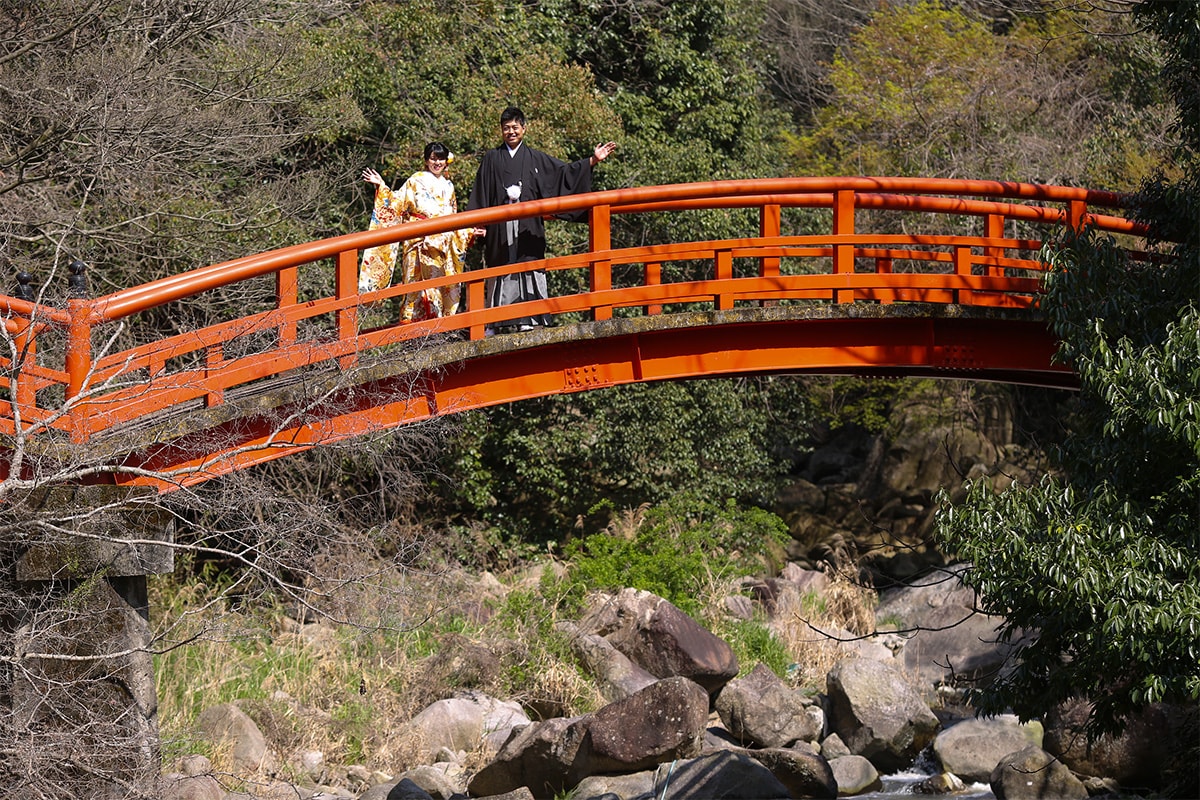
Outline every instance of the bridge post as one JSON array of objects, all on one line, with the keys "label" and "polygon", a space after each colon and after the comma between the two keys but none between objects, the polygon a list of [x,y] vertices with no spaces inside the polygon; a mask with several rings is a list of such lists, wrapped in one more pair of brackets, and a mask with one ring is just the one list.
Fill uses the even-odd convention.
[{"label": "bridge post", "polygon": [[[17,368],[18,372],[16,392],[16,401],[19,406],[30,408],[36,404],[36,391],[33,378],[20,375],[26,363],[36,363],[36,338],[33,334],[34,320],[32,316],[28,318],[20,318],[16,320],[17,326],[13,336],[17,357]],[[17,286],[14,297],[29,302],[34,302],[35,294],[32,285],[33,275],[22,269],[16,276]]]},{"label": "bridge post", "polygon": [[136,796],[158,796],[154,786],[161,768],[146,575],[173,570],[173,522],[153,501],[154,489],[105,486],[62,486],[37,489],[10,509],[20,526],[20,545],[11,537],[0,555],[8,588],[0,612],[3,656],[12,666],[0,672],[0,699],[9,710],[3,738],[19,748],[15,758],[36,776],[72,789],[70,796],[100,798]]},{"label": "bridge post", "polygon": [[[335,267],[335,294],[340,301],[357,295],[357,275],[359,254],[357,250],[339,252]],[[336,324],[339,341],[346,342],[353,341],[357,333],[358,325],[359,305],[356,303],[336,311]],[[358,352],[356,347],[351,353],[342,356],[337,360],[342,370],[351,367],[358,362]]]},{"label": "bridge post", "polygon": [[[589,249],[592,253],[611,250],[611,206],[593,206],[589,216]],[[592,260],[591,265],[590,287],[592,292],[605,291],[612,288],[611,271],[611,260]],[[593,312],[595,322],[612,318],[612,306],[595,306]]]},{"label": "bridge post", "polygon": [[[760,237],[765,238],[781,237],[782,226],[781,221],[781,206],[777,204],[764,204],[760,210]],[[781,259],[777,257],[764,257],[760,259],[760,277],[774,277],[779,275]]]},{"label": "bridge post", "polygon": [[295,343],[297,334],[297,325],[288,312],[298,304],[298,270],[295,266],[276,271],[276,304],[278,309],[284,313],[284,319],[278,327],[278,344],[282,346]]},{"label": "bridge post", "polygon": [[[853,190],[839,190],[835,193],[833,207],[833,232],[835,236],[849,236],[855,233],[855,194]],[[851,274],[855,273],[854,260],[854,244],[835,244],[834,249],[833,265],[835,274]],[[854,291],[850,289],[839,289],[834,292],[834,301],[840,303],[849,303],[854,301]]]},{"label": "bridge post", "polygon": [[[82,394],[91,368],[91,310],[88,298],[89,289],[86,274],[86,265],[76,258],[69,266],[68,293],[67,303],[70,320],[68,324],[65,369],[68,378],[65,399],[69,403]],[[77,407],[70,415],[71,440],[77,444],[86,441],[88,431],[82,414]]]},{"label": "bridge post", "polygon": [[[989,239],[1000,239],[1004,238],[1005,217],[1000,214],[988,214],[985,219],[985,237]],[[986,247],[983,254],[989,258],[999,259],[1003,257],[1005,250],[1001,247]],[[1001,277],[1004,273],[1003,267],[994,264],[987,267],[988,276]]]},{"label": "bridge post", "polygon": [[1081,232],[1083,228],[1085,218],[1087,214],[1087,206],[1085,201],[1081,200],[1071,200],[1068,205],[1068,222],[1073,231],[1077,234]]}]

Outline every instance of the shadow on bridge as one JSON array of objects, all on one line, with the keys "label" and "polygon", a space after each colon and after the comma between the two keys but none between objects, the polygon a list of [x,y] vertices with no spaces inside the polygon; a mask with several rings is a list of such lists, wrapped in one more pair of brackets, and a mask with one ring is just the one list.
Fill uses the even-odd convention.
[{"label": "shadow on bridge", "polygon": [[[1089,226],[1123,237],[1141,235],[1135,223],[1094,209],[1123,207],[1124,197],[1090,190],[1015,183],[886,178],[795,178],[625,189],[486,209],[284,248],[205,268],[93,299],[77,290],[62,308],[22,297],[0,299],[6,311],[8,402],[0,410],[0,433],[9,438],[4,466],[12,475],[57,462],[77,481],[151,486],[164,492],[322,444],[383,431],[436,416],[530,398],[639,382],[756,374],[825,373],[956,377],[1066,387],[1075,384],[1069,368],[1051,361],[1057,345],[1038,313],[1044,231]],[[365,248],[456,228],[583,209],[590,215],[588,251],[358,294],[358,255]],[[613,217],[721,208],[754,221],[744,238],[614,247]],[[531,268],[574,273],[583,291],[502,308],[484,307],[485,280]],[[406,324],[387,319],[391,304],[403,293],[460,283],[469,310],[455,316]],[[214,308],[245,308],[238,319],[205,320],[176,335],[160,336],[150,321],[202,296]],[[558,327],[487,338],[484,327],[540,312],[557,316]],[[863,211],[903,212],[884,219],[895,228],[862,230]],[[788,217],[795,208],[811,210],[802,224]]]}]

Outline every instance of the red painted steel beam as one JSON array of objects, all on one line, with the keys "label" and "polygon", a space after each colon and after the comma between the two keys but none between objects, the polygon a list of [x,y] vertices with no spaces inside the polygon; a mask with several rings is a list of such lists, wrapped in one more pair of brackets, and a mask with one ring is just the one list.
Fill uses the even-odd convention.
[{"label": "red painted steel beam", "polygon": [[[657,329],[625,325],[622,320],[505,337],[503,342],[478,343],[479,354],[428,371],[390,376],[344,387],[304,413],[306,422],[277,429],[277,415],[247,415],[166,443],[146,446],[125,460],[139,475],[113,475],[116,483],[155,485],[167,491],[325,444],[384,431],[432,417],[552,395],[585,391],[637,382],[768,374],[914,375],[1011,382],[1063,388],[1075,386],[1071,370],[1052,361],[1057,344],[1043,323],[1005,316],[970,318],[908,315],[900,316],[769,319]],[[177,472],[177,485],[155,479],[150,474]],[[455,346],[472,350],[470,342]]]}]

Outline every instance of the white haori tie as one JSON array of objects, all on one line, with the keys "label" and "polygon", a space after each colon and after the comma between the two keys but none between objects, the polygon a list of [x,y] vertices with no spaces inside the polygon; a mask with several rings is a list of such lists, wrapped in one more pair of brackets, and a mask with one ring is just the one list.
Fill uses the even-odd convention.
[{"label": "white haori tie", "polygon": [[[507,203],[510,204],[518,202],[520,198],[522,187],[522,182],[509,186],[505,190],[508,198]],[[507,244],[511,246],[515,242],[518,232],[518,220],[510,220],[506,223],[507,235]]]}]

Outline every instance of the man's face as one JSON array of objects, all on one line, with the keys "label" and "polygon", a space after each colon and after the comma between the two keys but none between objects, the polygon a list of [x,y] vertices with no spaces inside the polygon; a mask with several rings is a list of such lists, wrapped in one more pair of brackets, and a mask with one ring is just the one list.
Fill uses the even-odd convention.
[{"label": "man's face", "polygon": [[526,130],[525,125],[515,120],[503,122],[501,126],[502,138],[506,145],[511,149],[517,147],[521,142]]}]

